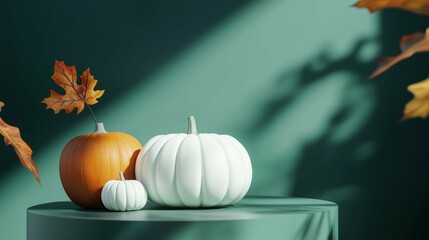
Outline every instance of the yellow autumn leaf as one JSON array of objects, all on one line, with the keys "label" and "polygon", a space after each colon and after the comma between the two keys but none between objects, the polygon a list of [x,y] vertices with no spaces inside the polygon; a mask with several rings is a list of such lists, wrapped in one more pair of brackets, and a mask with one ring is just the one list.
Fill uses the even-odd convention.
[{"label": "yellow autumn leaf", "polygon": [[429,114],[429,78],[417,83],[409,85],[407,89],[414,95],[414,98],[407,103],[405,107],[402,120],[405,120],[413,118],[427,118]]}]

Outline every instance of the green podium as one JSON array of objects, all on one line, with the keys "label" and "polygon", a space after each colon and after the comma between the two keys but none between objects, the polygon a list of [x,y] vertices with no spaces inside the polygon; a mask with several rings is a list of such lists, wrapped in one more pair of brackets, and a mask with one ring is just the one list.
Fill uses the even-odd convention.
[{"label": "green podium", "polygon": [[70,202],[52,202],[31,207],[27,209],[27,240],[60,239],[64,240],[105,239],[125,240],[130,239],[146,239],[150,240],[163,239],[185,240],[194,239],[202,239],[206,240],[217,239],[227,240],[231,239],[260,240],[282,239],[301,240],[338,240],[338,207],[335,203],[315,199],[268,197],[246,197],[235,205],[221,208],[199,209],[177,209],[160,207],[150,202],[141,211],[125,212],[113,212],[105,210],[87,210],[79,207]]}]

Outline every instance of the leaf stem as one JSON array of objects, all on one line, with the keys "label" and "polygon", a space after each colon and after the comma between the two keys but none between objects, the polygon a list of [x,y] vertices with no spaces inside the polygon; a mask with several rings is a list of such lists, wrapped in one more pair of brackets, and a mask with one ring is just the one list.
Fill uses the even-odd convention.
[{"label": "leaf stem", "polygon": [[95,124],[97,125],[98,123],[95,117],[94,112],[93,112],[91,107],[90,106],[86,101],[84,97],[82,97],[79,93],[74,87],[73,85],[73,88],[77,94],[88,108],[90,110],[91,116]]},{"label": "leaf stem", "polygon": [[98,124],[98,122],[95,117],[94,112],[93,112],[91,107],[90,106],[86,101],[84,97],[82,97],[74,86],[71,87],[74,89],[77,94],[88,108],[90,111],[91,116],[93,120],[96,125]]},{"label": "leaf stem", "polygon": [[87,101],[84,101],[85,104],[88,108],[91,114],[91,116],[93,120],[95,123],[95,124],[99,124],[98,123],[93,112],[91,107],[89,106],[90,105],[85,102]]}]

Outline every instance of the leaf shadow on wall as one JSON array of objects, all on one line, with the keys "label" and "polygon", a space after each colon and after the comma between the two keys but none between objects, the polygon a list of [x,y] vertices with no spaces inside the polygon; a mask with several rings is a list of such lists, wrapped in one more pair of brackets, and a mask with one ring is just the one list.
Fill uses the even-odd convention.
[{"label": "leaf shadow on wall", "polygon": [[[350,53],[346,56],[339,59],[330,59],[330,55],[327,49],[320,53],[309,62],[298,68],[293,70],[293,74],[289,71],[286,72],[279,77],[276,88],[279,89],[283,89],[287,93],[281,92],[276,96],[265,103],[259,119],[255,123],[252,129],[257,130],[251,132],[256,133],[262,131],[274,121],[282,111],[294,103],[294,99],[302,93],[307,86],[330,74],[341,71],[350,72],[357,75],[357,77],[363,79],[367,78],[369,72],[373,64],[369,62],[364,63],[359,60],[359,53],[365,46],[374,40],[368,39],[360,39],[355,45]],[[296,82],[297,86],[293,86],[293,92],[287,88],[291,86],[289,84],[285,85],[285,82],[290,80],[291,77],[297,79]]]},{"label": "leaf shadow on wall", "polygon": [[[0,99],[7,104],[2,113],[2,118],[21,129],[23,137],[33,149],[35,153],[79,122],[88,122],[88,133],[94,128],[87,109],[78,116],[74,114],[66,115],[62,112],[55,116],[51,110],[44,110],[45,106],[39,102],[49,95],[49,88],[59,90],[50,78],[53,72],[54,59],[64,60],[67,65],[76,65],[79,74],[88,67],[99,82],[96,89],[107,89],[99,103],[93,107],[95,112],[108,111],[108,107],[136,86],[142,84],[152,74],[200,37],[250,1],[244,0],[218,3],[211,1],[188,1],[184,2],[166,1],[128,1],[124,2],[110,1],[48,1],[36,2],[21,0],[0,3],[0,66],[1,76]],[[0,154],[2,161],[1,178],[14,168],[21,168],[20,164],[11,148],[0,147]],[[45,159],[35,159],[37,164]],[[134,111],[135,107],[130,106],[130,111]],[[40,175],[43,184],[43,171]],[[102,122],[108,119],[97,119]],[[112,131],[121,129],[106,129]]]},{"label": "leaf shadow on wall", "polygon": [[[262,176],[260,185],[256,187],[255,191],[273,184],[271,179],[280,179],[277,190],[283,195],[298,197],[320,198],[333,201],[341,204],[346,203],[360,194],[361,185],[367,185],[364,178],[355,174],[362,172],[369,174],[367,165],[373,162],[368,160],[373,154],[376,146],[370,133],[371,121],[376,103],[375,94],[377,83],[365,80],[375,64],[369,60],[362,60],[362,55],[367,47],[376,43],[376,39],[359,39],[346,55],[338,58],[333,57],[325,50],[320,53],[311,61],[293,70],[282,74],[277,83],[283,91],[279,91],[275,96],[264,104],[259,118],[252,127],[252,134],[262,136],[272,128],[282,124],[288,124],[277,136],[282,139],[278,158],[270,160],[271,166],[268,171],[272,177]],[[348,212],[349,208],[341,208],[340,214],[341,224],[340,232],[344,238],[354,225],[353,214],[358,215],[361,210],[359,206]],[[287,186],[283,191],[281,185]],[[294,80],[294,84],[286,83]],[[303,231],[302,236],[308,234]]]},{"label": "leaf shadow on wall", "polygon": [[[275,89],[282,89],[262,106],[261,117],[248,131],[255,137],[259,138],[272,128],[283,124],[288,126],[279,135],[283,135],[282,152],[274,159],[266,159],[269,163],[258,169],[266,168],[269,173],[262,176],[260,183],[255,190],[275,188],[274,178],[283,189],[279,191],[284,195],[298,197],[320,198],[337,202],[340,207],[340,239],[421,239],[426,233],[429,193],[426,186],[429,181],[427,155],[427,136],[429,132],[429,121],[414,120],[399,124],[404,104],[412,97],[406,90],[407,85],[427,77],[428,56],[418,55],[396,66],[376,79],[370,81],[366,80],[376,65],[371,61],[363,61],[359,59],[359,51],[371,40],[364,39],[357,42],[350,53],[338,59],[329,59],[329,54],[321,53],[316,56],[316,61],[322,62],[321,67],[314,67],[313,61],[299,67],[293,75],[289,72],[281,76]],[[425,30],[427,23],[423,16],[418,16],[394,10],[382,14],[382,29],[380,38],[382,55],[387,56],[399,51],[398,42],[402,35]],[[335,104],[331,101],[333,108],[316,111],[324,105],[324,100],[317,95],[305,104],[299,105],[299,111],[289,110],[297,107],[301,97],[316,83],[330,83],[325,79],[339,72],[347,72],[343,81],[353,80],[344,84]],[[310,113],[299,116],[292,115],[311,105],[316,105]],[[291,86],[287,81],[295,77],[297,84]],[[331,94],[336,94],[339,89],[332,89]],[[263,147],[269,146],[268,140]],[[320,124],[312,125],[315,121]],[[344,75],[336,75],[340,78]]]}]

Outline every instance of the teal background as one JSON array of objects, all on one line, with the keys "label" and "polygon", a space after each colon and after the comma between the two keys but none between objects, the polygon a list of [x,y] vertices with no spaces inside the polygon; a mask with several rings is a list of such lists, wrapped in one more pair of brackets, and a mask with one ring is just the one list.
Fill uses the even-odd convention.
[{"label": "teal background", "polygon": [[[425,31],[429,18],[396,10],[388,10],[371,15],[367,11],[350,8],[354,1],[344,0],[319,1],[301,0],[250,1],[246,0],[221,1],[43,1],[0,1],[0,98],[6,105],[0,115],[6,122],[20,127],[23,136],[34,150],[34,158],[39,167],[42,187],[38,186],[31,174],[21,166],[11,147],[0,147],[0,239],[25,239],[25,208],[41,203],[67,200],[59,179],[58,162],[62,148],[74,136],[91,132],[94,126],[87,110],[79,115],[55,114],[40,103],[52,88],[59,90],[50,79],[55,59],[62,60],[82,71],[88,67],[99,82],[98,89],[106,89],[106,93],[93,108],[98,119],[104,122],[107,131],[129,132],[143,143],[155,135],[186,131],[186,116],[195,114],[200,132],[226,133],[239,139],[247,149],[252,159],[254,175],[249,195],[269,195],[319,198],[336,202],[340,207],[340,239],[419,239],[425,234],[428,196],[428,120],[415,120],[399,123],[404,104],[411,98],[405,86],[427,77],[428,55],[421,54],[396,66],[375,80],[368,81],[367,76],[377,67],[373,60],[380,55],[393,55],[398,53],[399,36],[417,31]],[[192,237],[179,234],[192,226],[187,225],[180,231],[169,232],[176,239]],[[225,233],[220,228],[217,234]]]}]

